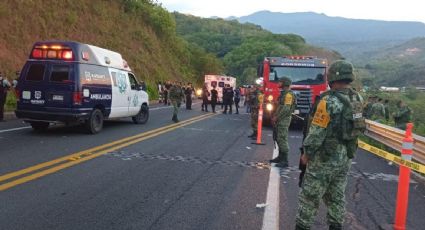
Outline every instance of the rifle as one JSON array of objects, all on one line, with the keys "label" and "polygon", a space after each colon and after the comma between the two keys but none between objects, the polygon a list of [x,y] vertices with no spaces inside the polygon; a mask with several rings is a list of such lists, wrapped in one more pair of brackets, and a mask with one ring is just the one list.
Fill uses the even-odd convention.
[{"label": "rifle", "polygon": [[303,147],[300,147],[300,155],[299,166],[299,170],[301,170],[299,177],[299,182],[298,184],[300,188],[302,185],[303,180],[307,165],[302,163],[301,158],[304,153],[304,151]]}]

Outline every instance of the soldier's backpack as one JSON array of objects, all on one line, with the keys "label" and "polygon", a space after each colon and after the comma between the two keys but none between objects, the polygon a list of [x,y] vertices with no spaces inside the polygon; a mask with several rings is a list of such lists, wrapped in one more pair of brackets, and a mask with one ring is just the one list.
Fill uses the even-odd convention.
[{"label": "soldier's backpack", "polygon": [[358,93],[350,88],[348,99],[339,93],[335,92],[331,93],[335,96],[344,104],[344,108],[342,112],[342,119],[340,138],[345,141],[357,140],[358,137],[364,132],[366,128],[366,124],[365,119],[363,115],[363,105],[362,100]]}]

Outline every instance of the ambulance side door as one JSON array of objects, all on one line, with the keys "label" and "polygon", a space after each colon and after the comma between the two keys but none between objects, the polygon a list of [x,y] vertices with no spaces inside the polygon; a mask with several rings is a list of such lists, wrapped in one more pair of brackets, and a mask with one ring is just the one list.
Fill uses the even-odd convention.
[{"label": "ambulance side door", "polygon": [[129,111],[129,115],[132,116],[136,115],[140,110],[141,106],[142,99],[140,95],[142,91],[140,88],[140,86],[135,77],[132,73],[128,73],[128,75],[130,86],[130,96]]},{"label": "ambulance side door", "polygon": [[115,69],[110,69],[110,73],[112,80],[112,98],[110,118],[124,117],[128,116],[129,111],[130,95],[131,94],[130,89],[130,85],[128,80],[128,76],[127,72]]}]

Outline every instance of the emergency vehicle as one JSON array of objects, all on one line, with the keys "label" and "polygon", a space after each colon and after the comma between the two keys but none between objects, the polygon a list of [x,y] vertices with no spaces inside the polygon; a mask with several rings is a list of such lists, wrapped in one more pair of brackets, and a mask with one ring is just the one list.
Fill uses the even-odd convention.
[{"label": "emergency vehicle", "polygon": [[294,121],[301,120],[300,118],[304,118],[309,114],[313,104],[320,94],[324,92],[328,89],[327,72],[327,59],[308,56],[285,56],[283,57],[266,57],[263,63],[258,67],[258,75],[263,78],[263,89],[265,101],[265,108],[266,112],[264,113],[266,121],[270,119],[277,106],[280,93],[279,85],[280,81],[283,77],[289,77],[292,81],[291,89],[296,96],[296,107],[293,118]]},{"label": "emergency vehicle", "polygon": [[[236,79],[235,77],[219,75],[205,75],[205,82],[204,82],[207,86],[209,93],[213,88],[215,86],[218,93],[218,103],[222,103],[223,101],[222,96],[223,98],[223,89],[226,84],[229,84],[234,90],[236,87]],[[211,99],[211,94],[208,98],[209,102]]]},{"label": "emergency vehicle", "polygon": [[46,130],[50,124],[59,122],[67,124],[83,123],[90,134],[98,133],[103,127],[104,119],[131,117],[134,123],[147,123],[149,116],[148,94],[142,89],[127,63],[119,53],[91,45],[76,42],[60,41],[35,42],[28,60],[22,70],[17,88],[18,96],[17,108],[15,112],[17,117],[22,119],[30,124],[34,130]]}]

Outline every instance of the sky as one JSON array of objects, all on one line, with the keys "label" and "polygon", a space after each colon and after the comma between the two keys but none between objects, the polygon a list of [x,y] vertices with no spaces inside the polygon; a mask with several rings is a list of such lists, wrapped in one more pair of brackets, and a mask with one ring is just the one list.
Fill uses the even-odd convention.
[{"label": "sky", "polygon": [[264,10],[287,13],[294,12],[310,12],[323,13],[329,16],[336,16],[359,19],[373,19],[395,21],[416,21],[425,22],[425,7],[422,6],[424,2],[419,0],[158,0],[167,10],[190,14],[202,17],[209,17],[214,16],[223,17],[236,16],[238,17],[248,15],[257,11]]}]

